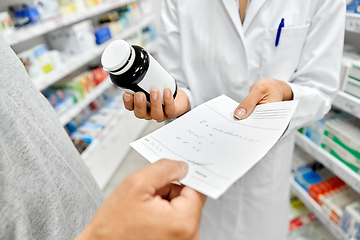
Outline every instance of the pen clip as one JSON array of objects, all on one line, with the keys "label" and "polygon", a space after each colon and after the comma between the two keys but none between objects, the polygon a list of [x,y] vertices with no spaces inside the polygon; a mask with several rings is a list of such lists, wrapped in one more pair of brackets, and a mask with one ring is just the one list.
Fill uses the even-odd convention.
[{"label": "pen clip", "polygon": [[275,46],[276,47],[278,46],[279,42],[282,29],[285,25],[284,20],[284,19],[283,17],[279,25],[276,37]]}]

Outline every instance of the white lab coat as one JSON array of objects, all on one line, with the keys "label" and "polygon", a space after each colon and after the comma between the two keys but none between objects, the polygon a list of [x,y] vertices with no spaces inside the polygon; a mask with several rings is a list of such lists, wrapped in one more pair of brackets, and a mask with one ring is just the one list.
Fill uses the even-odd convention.
[{"label": "white lab coat", "polygon": [[[253,240],[261,239],[274,240],[286,239],[288,229],[289,185],[291,162],[294,143],[293,131],[323,117],[330,110],[332,100],[339,86],[339,81],[345,20],[345,4],[343,0],[252,0],[248,7],[243,25],[240,21],[238,3],[234,0],[164,0],[162,12],[162,25],[158,60],[172,75],[189,97],[192,108],[219,95],[224,94],[240,102],[246,97],[252,84],[258,80],[266,78],[274,78],[288,82],[293,91],[294,99],[300,100],[297,110],[286,134],[267,155],[221,197],[217,200],[208,199],[204,208],[199,240],[236,240],[240,239]],[[281,32],[277,48],[275,44],[278,28],[283,17],[285,25]]]}]

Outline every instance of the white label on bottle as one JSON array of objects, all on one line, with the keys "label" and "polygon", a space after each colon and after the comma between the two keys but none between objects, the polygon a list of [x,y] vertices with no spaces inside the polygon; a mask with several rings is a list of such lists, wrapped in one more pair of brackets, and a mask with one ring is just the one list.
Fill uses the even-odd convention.
[{"label": "white label on bottle", "polygon": [[155,60],[149,53],[150,59],[149,63],[150,62],[148,71],[143,79],[138,85],[143,89],[149,93],[150,93],[150,90],[154,88],[159,90],[162,98],[163,92],[165,88],[169,88],[171,91],[173,95],[176,87],[176,84],[174,78]]}]

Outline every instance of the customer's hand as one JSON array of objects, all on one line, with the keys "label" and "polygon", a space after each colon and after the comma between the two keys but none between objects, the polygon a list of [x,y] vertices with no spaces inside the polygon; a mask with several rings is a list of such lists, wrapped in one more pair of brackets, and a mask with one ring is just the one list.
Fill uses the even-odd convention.
[{"label": "customer's hand", "polygon": [[191,240],[198,239],[198,234],[202,210],[206,197],[190,188],[170,183],[175,180],[181,179],[186,175],[188,167],[186,163],[168,160],[161,160],[153,164],[149,165],[126,178],[123,182],[105,202],[83,233],[79,236],[77,240],[91,240],[95,239],[118,240],[126,240],[130,239],[143,240]]},{"label": "customer's hand", "polygon": [[156,120],[157,122],[161,122],[168,119],[173,119],[189,111],[190,109],[190,105],[189,100],[187,96],[182,90],[178,89],[177,95],[174,101],[173,94],[169,88],[166,88],[163,93],[164,102],[164,106],[163,108],[160,92],[158,89],[151,89],[150,94],[150,100],[151,106],[150,110],[147,106],[147,102],[145,94],[142,92],[138,92],[133,95],[129,93],[123,93],[123,99],[125,108],[130,111],[134,111],[134,114],[137,118],[149,120]]},{"label": "customer's hand", "polygon": [[293,93],[291,88],[286,82],[274,79],[263,79],[258,81],[253,84],[248,95],[239,105],[234,112],[234,116],[238,119],[244,119],[250,115],[254,109],[256,105],[264,104],[267,103],[285,101],[293,99]]}]

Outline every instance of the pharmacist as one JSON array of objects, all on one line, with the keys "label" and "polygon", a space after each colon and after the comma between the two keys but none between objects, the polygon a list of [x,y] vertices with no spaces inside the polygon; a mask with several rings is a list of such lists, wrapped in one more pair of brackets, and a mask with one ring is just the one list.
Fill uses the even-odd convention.
[{"label": "pharmacist", "polygon": [[158,121],[175,118],[210,99],[224,94],[242,103],[233,112],[238,119],[246,118],[257,104],[298,99],[300,100],[297,110],[286,134],[266,156],[243,177],[238,181],[218,200],[208,199],[204,207],[199,239],[205,240],[234,239],[258,240],[262,239],[273,240],[286,239],[288,228],[290,173],[295,130],[323,117],[330,109],[332,101],[339,86],[339,81],[345,22],[345,2],[341,0],[250,0],[219,0],[209,1],[205,0],[191,1],[163,0],[162,27],[158,60],[177,81],[181,88],[175,101],[171,99],[172,94],[168,89],[164,91],[165,107],[163,112],[160,97],[160,92],[155,89],[151,90],[151,111],[147,111],[144,93],[123,94],[126,109],[134,111],[135,116],[145,119],[154,119]]},{"label": "pharmacist", "polygon": [[73,239],[78,235],[77,240],[108,239],[197,239],[200,222],[201,210],[205,200],[204,196],[189,188],[170,184],[173,180],[182,178],[187,172],[187,164],[168,160],[149,165],[127,178],[104,203],[102,193],[61,124],[55,111],[30,80],[22,63],[0,35],[0,192],[0,239]]}]

